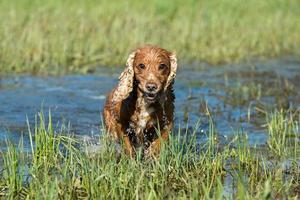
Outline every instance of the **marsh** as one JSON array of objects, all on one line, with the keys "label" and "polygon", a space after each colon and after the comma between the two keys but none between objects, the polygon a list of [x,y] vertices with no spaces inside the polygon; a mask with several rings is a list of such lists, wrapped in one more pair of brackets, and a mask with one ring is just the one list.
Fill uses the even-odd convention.
[{"label": "marsh", "polygon": [[[133,0],[129,1],[73,1],[1,0],[0,5],[0,157],[0,198],[15,199],[210,199],[298,199],[300,194],[299,164],[300,146],[299,134],[300,114],[300,63],[299,59],[300,33],[300,1],[292,0],[254,1],[212,0],[163,1],[155,0],[150,2]],[[130,51],[144,44],[158,45],[176,52],[180,65],[174,85],[175,99],[174,127],[168,142],[163,144],[158,159],[146,159],[138,152],[134,159],[122,154],[113,142],[108,140],[101,115],[106,95],[117,84],[119,75],[125,66],[124,62]]]}]

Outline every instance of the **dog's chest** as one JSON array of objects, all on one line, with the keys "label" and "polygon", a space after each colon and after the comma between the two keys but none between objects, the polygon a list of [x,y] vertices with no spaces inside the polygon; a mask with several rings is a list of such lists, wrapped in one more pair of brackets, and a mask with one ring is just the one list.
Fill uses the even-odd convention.
[{"label": "dog's chest", "polygon": [[161,106],[157,103],[152,105],[147,104],[147,102],[145,102],[143,98],[138,98],[135,106],[135,110],[133,114],[132,116],[131,114],[129,126],[131,131],[133,131],[130,133],[134,133],[134,137],[136,140],[136,144],[140,145],[152,138],[155,137],[155,131],[159,126],[162,121],[163,117],[163,110]]},{"label": "dog's chest", "polygon": [[151,127],[155,125],[155,122],[152,116],[155,114],[155,108],[151,107],[140,107],[140,109],[136,110],[136,111],[132,117],[131,116],[131,121],[134,122],[135,126],[135,133],[138,135],[142,134],[144,130],[148,127]]}]

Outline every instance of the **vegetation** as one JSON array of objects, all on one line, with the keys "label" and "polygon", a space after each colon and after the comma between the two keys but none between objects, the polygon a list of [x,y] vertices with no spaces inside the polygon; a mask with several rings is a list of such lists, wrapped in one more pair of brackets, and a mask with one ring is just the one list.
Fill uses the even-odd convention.
[{"label": "vegetation", "polygon": [[291,111],[273,113],[268,122],[268,129],[270,133],[269,145],[265,147],[270,149],[278,159],[271,158],[263,153],[264,147],[257,148],[249,146],[246,133],[238,132],[233,140],[224,146],[215,141],[216,134],[212,123],[207,133],[208,141],[199,145],[195,137],[197,124],[194,131],[184,133],[179,130],[176,134],[171,135],[169,143],[164,146],[159,159],[142,158],[139,153],[136,159],[132,159],[127,156],[116,151],[115,146],[107,140],[105,134],[100,139],[101,147],[99,151],[92,153],[88,150],[89,146],[70,136],[66,136],[53,130],[50,114],[47,126],[41,113],[38,122],[33,129],[29,129],[29,135],[31,143],[31,153],[25,152],[22,142],[16,147],[8,141],[7,150],[3,154],[3,169],[1,173],[0,188],[0,196],[11,199],[78,199],[82,198],[103,199],[191,199],[264,199],[299,198],[300,181],[299,176],[299,146],[297,142],[292,145],[293,152],[287,156],[279,152],[287,152],[290,146],[285,145],[284,141],[278,142],[282,137],[271,133],[275,130],[281,130],[282,124],[286,123],[293,129],[288,129],[290,134],[297,134],[300,118],[285,118],[291,115]]},{"label": "vegetation", "polygon": [[77,72],[81,73],[90,72],[97,66],[119,66],[124,64],[126,57],[131,50],[146,43],[155,44],[177,52],[181,61],[189,61],[200,60],[214,64],[235,62],[252,58],[260,58],[291,54],[299,55],[300,37],[300,0],[270,0],[262,1],[258,0],[244,1],[235,0],[211,1],[199,0],[176,1],[168,0],[141,1],[133,0],[129,1],[83,0],[74,1],[70,0],[63,1],[55,0],[46,1],[32,0],[1,0],[0,5],[0,15],[1,19],[0,26],[0,74],[12,73],[55,74],[61,74],[71,72]]},{"label": "vegetation", "polygon": [[[224,102],[234,107],[249,105],[247,119],[251,120],[251,105],[268,95],[275,97],[274,104],[267,112],[258,106],[259,116],[265,117],[265,129],[268,134],[267,144],[256,147],[248,145],[248,134],[241,130],[233,130],[233,138],[228,138],[224,141],[219,140],[214,124],[213,115],[204,100],[200,102],[201,112],[208,117],[209,125],[208,131],[199,133],[197,123],[193,129],[181,129],[171,134],[169,142],[163,145],[159,158],[146,158],[139,152],[134,160],[120,152],[120,148],[109,140],[104,130],[100,134],[99,145],[95,147],[71,135],[67,130],[54,128],[50,113],[46,120],[41,112],[33,127],[28,124],[29,150],[24,146],[23,137],[17,145],[7,139],[5,151],[0,153],[0,198],[11,199],[176,199],[298,199],[300,195],[300,170],[299,161],[300,149],[299,136],[300,110],[288,104],[290,95],[297,96],[298,92],[294,83],[284,80],[283,85],[265,88],[263,84],[250,80],[250,82],[234,84],[233,88],[228,89]],[[0,79],[2,74],[28,73],[40,75],[93,72],[97,66],[111,67],[124,65],[126,57],[135,47],[145,44],[155,44],[177,52],[181,62],[200,60],[213,64],[228,63],[289,54],[300,55],[300,0],[253,0],[249,1],[229,0],[192,0],[182,1],[176,0],[132,1],[80,0],[51,0],[47,1],[31,0],[1,0],[0,5]],[[201,134],[206,134],[205,141],[196,139]],[[183,116],[188,120],[188,111]]]}]

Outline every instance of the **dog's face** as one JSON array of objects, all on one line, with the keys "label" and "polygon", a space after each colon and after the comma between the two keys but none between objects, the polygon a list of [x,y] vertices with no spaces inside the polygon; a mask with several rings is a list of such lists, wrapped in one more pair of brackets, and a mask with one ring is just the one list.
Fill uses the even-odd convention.
[{"label": "dog's face", "polygon": [[112,101],[116,102],[121,101],[125,99],[129,96],[133,89],[136,84],[138,89],[149,103],[153,103],[157,101],[161,95],[170,88],[176,75],[177,67],[177,59],[175,54],[161,48],[153,46],[145,46],[136,50],[129,55],[126,62],[126,67],[119,77],[119,82],[116,88],[113,96]]},{"label": "dog's face", "polygon": [[158,97],[162,92],[168,79],[171,69],[171,53],[161,48],[151,46],[147,46],[136,50],[133,62],[133,66],[135,81],[137,82],[139,90],[141,91],[148,102],[152,103],[156,101]]}]

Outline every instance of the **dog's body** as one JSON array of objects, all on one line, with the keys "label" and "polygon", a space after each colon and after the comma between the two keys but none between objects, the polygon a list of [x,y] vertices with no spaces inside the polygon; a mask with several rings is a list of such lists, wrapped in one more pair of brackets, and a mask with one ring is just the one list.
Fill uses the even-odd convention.
[{"label": "dog's body", "polygon": [[[175,97],[173,93],[173,81],[175,77],[177,68],[177,61],[175,55],[161,48],[152,46],[146,46],[138,49],[129,55],[124,72],[121,74],[119,84],[108,96],[104,110],[104,119],[107,131],[114,136],[117,141],[123,140],[125,145],[125,152],[133,156],[135,153],[135,148],[142,146],[146,154],[153,155],[157,155],[160,149],[160,139],[167,140],[169,133],[173,126],[174,101]],[[157,134],[160,131],[161,139]]]}]

